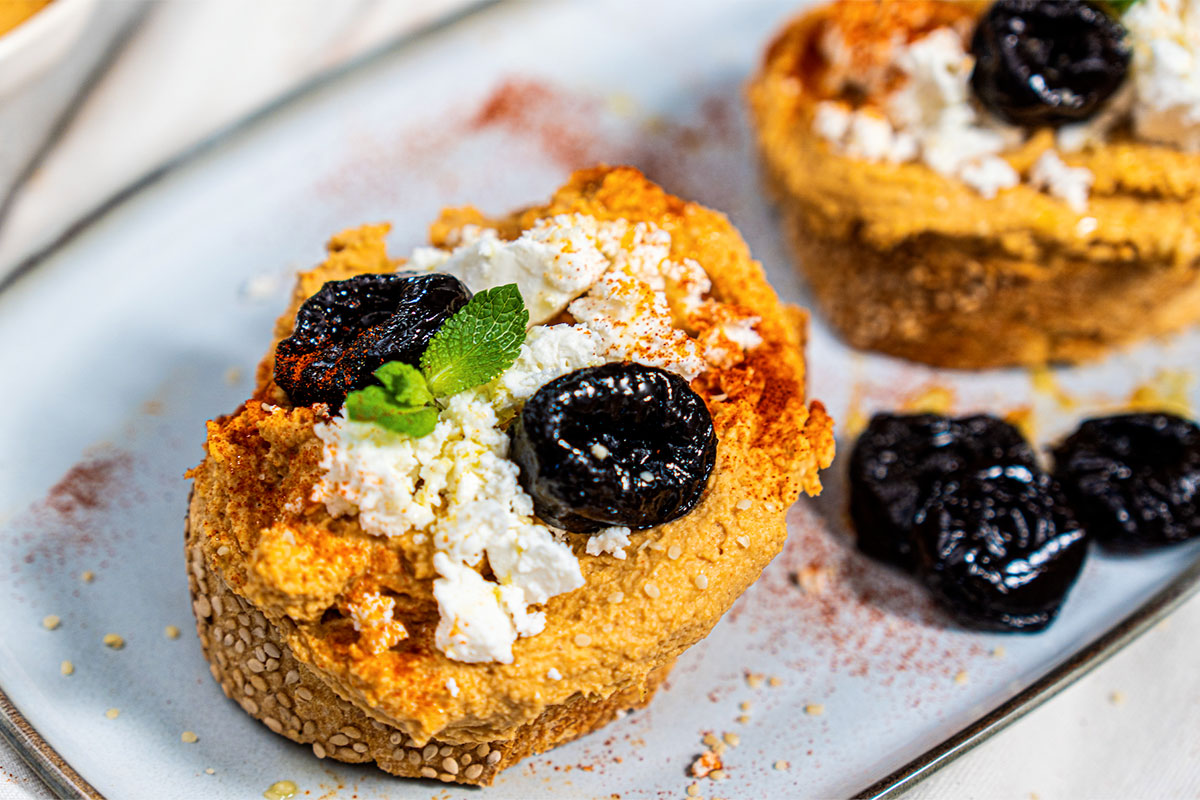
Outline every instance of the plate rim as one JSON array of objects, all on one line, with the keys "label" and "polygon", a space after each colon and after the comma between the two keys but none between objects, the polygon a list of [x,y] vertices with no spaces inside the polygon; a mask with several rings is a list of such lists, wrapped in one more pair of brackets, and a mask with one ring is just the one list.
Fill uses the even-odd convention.
[{"label": "plate rim", "polygon": [[92,800],[104,800],[103,796],[66,761],[40,734],[11,701],[0,685],[0,736],[30,767],[39,779],[43,781],[54,794],[61,798],[82,797]]},{"label": "plate rim", "polygon": [[852,800],[879,800],[896,797],[987,740],[1073,684],[1152,628],[1200,590],[1200,557],[1197,557],[1167,584],[1125,617],[1067,657],[1027,686],[964,727],[914,758],[902,766],[852,795]]},{"label": "plate rim", "polygon": [[[894,797],[910,789],[1046,702],[1116,654],[1200,591],[1200,555],[1181,572],[1128,615],[1077,650],[1021,690],[900,767],[850,795],[853,800],[881,800]],[[146,189],[252,131],[280,111],[310,95],[484,11],[507,4],[507,0],[476,0],[464,7],[386,43],[300,84],[268,103],[175,156],[120,189],[77,218],[50,242],[22,259],[0,277],[0,296],[7,292],[82,234]],[[23,759],[52,792],[60,797],[83,797],[92,800],[106,800],[38,731],[12,702],[0,684],[0,737]]]}]

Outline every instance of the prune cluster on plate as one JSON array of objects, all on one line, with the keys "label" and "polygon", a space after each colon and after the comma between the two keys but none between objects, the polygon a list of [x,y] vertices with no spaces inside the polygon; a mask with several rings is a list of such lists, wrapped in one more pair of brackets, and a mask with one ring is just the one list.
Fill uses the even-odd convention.
[{"label": "prune cluster on plate", "polygon": [[715,462],[716,436],[706,404],[679,375],[657,368],[631,363],[614,363],[578,370],[547,383],[530,398],[510,429],[510,457],[519,465],[521,485],[532,498],[537,516],[549,525],[574,532],[594,532],[613,525],[641,529],[663,524],[686,514],[700,501]]},{"label": "prune cluster on plate", "polygon": [[934,415],[876,415],[855,446],[850,462],[851,510],[860,550],[919,574],[943,604],[968,626],[991,630],[1037,631],[1051,622],[1080,569],[1090,537],[1117,551],[1135,552],[1180,542],[1200,535],[1200,425],[1168,413],[1135,413],[1087,420],[1054,450],[1054,477],[1039,469],[1032,449],[1014,428],[991,417],[948,418]]},{"label": "prune cluster on plate", "polygon": [[1033,466],[995,466],[980,470],[954,473],[935,484],[928,503],[916,516],[915,540],[920,571],[928,584],[950,610],[971,627],[1001,631],[1037,631],[1050,623],[1078,574],[1086,552],[1085,533],[1072,514],[1050,476]]},{"label": "prune cluster on plate", "polygon": [[859,548],[868,555],[907,569],[916,568],[912,536],[915,516],[927,501],[932,484],[955,472],[989,465],[1035,466],[1036,460],[1033,450],[1014,427],[996,418],[982,415],[955,419],[932,414],[906,415],[877,414],[859,439],[850,458],[850,506]]},{"label": "prune cluster on plate", "polygon": [[970,82],[975,95],[985,108],[1006,122],[1027,127],[1053,126],[1082,121],[1095,115],[1126,79],[1131,55],[1125,30],[1119,22],[1096,5],[1078,0],[999,0],[989,7],[978,23],[970,47],[975,63]]},{"label": "prune cluster on plate", "polygon": [[334,410],[340,407],[347,393],[373,382],[372,372],[387,361],[400,361],[416,366],[431,339],[445,321],[469,301],[472,293],[455,277],[439,273],[400,272],[383,274],[362,274],[343,281],[329,281],[300,307],[292,335],[277,344],[275,360],[275,380],[296,406],[325,402]]},{"label": "prune cluster on plate", "polygon": [[1016,429],[995,417],[979,416],[954,419],[929,414],[903,416],[882,414],[875,416],[850,455],[851,510],[861,550],[919,574],[939,599],[967,626],[991,630],[1034,631],[1052,620],[1082,565],[1086,541],[1053,480],[1038,468],[1033,450]]},{"label": "prune cluster on plate", "polygon": [[1138,551],[1179,542],[1200,534],[1200,426],[1178,416],[1162,413],[1139,413],[1089,420],[1054,450],[1055,474],[1089,533],[1109,549]]}]

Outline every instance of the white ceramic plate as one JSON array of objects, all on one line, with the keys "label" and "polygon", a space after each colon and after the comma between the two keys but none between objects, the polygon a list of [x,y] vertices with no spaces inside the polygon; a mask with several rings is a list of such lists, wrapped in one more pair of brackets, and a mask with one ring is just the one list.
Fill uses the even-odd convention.
[{"label": "white ceramic plate", "polygon": [[[111,208],[0,291],[0,366],[7,412],[0,417],[0,681],[10,702],[4,730],[24,746],[61,790],[131,796],[248,797],[285,778],[315,796],[426,797],[444,787],[314,758],[310,750],[272,734],[220,694],[193,636],[181,548],[188,468],[200,460],[204,420],[235,408],[251,391],[251,374],[286,298],[292,271],[318,261],[330,233],[367,220],[392,220],[397,253],[423,242],[425,226],[443,205],[471,203],[495,212],[545,198],[572,168],[602,161],[635,163],[668,189],[729,212],[786,300],[804,302],[758,182],[742,109],[741,88],[768,36],[794,10],[789,2],[606,3],[500,5],[400,48],[293,101]],[[705,732],[736,732],[741,742],[724,756],[729,779],[702,792],[727,796],[834,796],[899,787],[1031,706],[1130,637],[1195,585],[1195,545],[1124,561],[1094,553],[1055,626],[1034,636],[983,635],[956,630],[909,579],[857,556],[844,523],[844,459],[826,474],[827,493],[792,509],[789,546],[709,637],[682,657],[666,688],[649,708],[503,774],[487,797],[680,796]],[[1086,414],[1121,407],[1136,388],[1180,382],[1200,355],[1197,333],[1163,340],[1052,377],[1078,404],[1066,409],[1021,371],[945,373],[848,350],[817,319],[810,339],[811,389],[841,421],[943,395],[954,412],[1030,410],[1041,440],[1059,437]],[[826,577],[824,591],[805,594],[789,578],[808,566]],[[101,644],[110,631],[125,637],[124,650]],[[63,618],[57,631],[41,625],[49,613]],[[168,624],[185,631],[178,641],[163,636]],[[444,797],[485,795],[451,787]]]}]

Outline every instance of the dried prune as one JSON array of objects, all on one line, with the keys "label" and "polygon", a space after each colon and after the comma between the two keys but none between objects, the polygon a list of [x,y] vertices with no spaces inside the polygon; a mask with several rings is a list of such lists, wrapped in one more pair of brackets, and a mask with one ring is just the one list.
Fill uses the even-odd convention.
[{"label": "dried prune", "polygon": [[520,483],[533,500],[536,514],[547,524],[573,532],[594,532],[611,525],[642,529],[666,523],[687,513],[700,501],[715,462],[716,436],[707,406],[682,377],[658,368],[631,363],[615,363],[578,370],[547,383],[530,398],[510,429],[512,459],[520,466]]},{"label": "dried prune", "polygon": [[860,550],[874,557],[911,570],[915,567],[912,538],[914,516],[926,502],[932,483],[956,471],[994,465],[1035,467],[1036,459],[1033,450],[1015,428],[999,419],[984,415],[955,419],[931,414],[909,415],[877,414],[859,438],[850,457],[850,508]]},{"label": "dried prune", "polygon": [[337,410],[347,393],[373,382],[372,372],[385,362],[398,361],[416,365],[430,340],[445,321],[468,302],[472,293],[454,276],[438,273],[403,272],[359,275],[346,280],[328,282],[300,307],[292,335],[280,341],[276,349],[275,379],[295,405],[309,405],[322,402]]},{"label": "dried prune", "polygon": [[936,483],[926,507],[917,514],[915,536],[920,573],[938,598],[966,626],[993,631],[1037,631],[1051,623],[1081,567],[1086,550],[1086,534],[1071,513],[1052,478],[1044,472],[1024,466],[995,466],[981,470],[956,474]]},{"label": "dried prune", "polygon": [[970,80],[975,95],[986,108],[1006,122],[1027,127],[1053,126],[1082,121],[1095,115],[1126,78],[1131,55],[1122,24],[1096,6],[1079,0],[1000,0],[989,7],[977,25],[970,47],[976,62]]},{"label": "dried prune", "polygon": [[1200,534],[1200,427],[1190,421],[1167,413],[1139,413],[1087,420],[1054,451],[1055,474],[1085,527],[1102,544],[1115,550],[1137,551],[1182,541]]}]

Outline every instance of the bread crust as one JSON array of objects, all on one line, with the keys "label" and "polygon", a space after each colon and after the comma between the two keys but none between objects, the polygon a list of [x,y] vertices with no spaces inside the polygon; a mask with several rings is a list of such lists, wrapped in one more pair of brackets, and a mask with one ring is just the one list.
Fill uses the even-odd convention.
[{"label": "bread crust", "polygon": [[575,739],[605,725],[626,712],[646,705],[671,671],[673,659],[647,674],[645,683],[604,697],[578,695],[546,710],[533,721],[522,726],[511,739],[452,745],[435,739],[419,744],[400,730],[371,717],[343,697],[304,662],[296,658],[287,643],[287,635],[253,605],[228,587],[219,574],[208,571],[203,547],[187,523],[185,533],[189,588],[200,641],[212,675],[226,696],[275,733],[311,747],[315,756],[353,763],[375,762],[380,769],[400,777],[438,779],[444,782],[490,786],[501,771],[519,761]]}]

